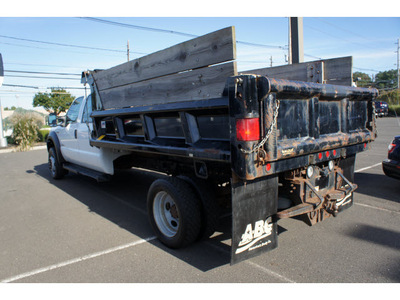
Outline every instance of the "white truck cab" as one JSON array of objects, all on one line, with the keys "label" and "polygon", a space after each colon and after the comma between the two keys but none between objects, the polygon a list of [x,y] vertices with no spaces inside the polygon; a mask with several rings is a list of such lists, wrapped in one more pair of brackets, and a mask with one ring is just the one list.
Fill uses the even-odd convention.
[{"label": "white truck cab", "polygon": [[[57,126],[52,128],[49,135],[48,147],[49,151],[49,167],[54,178],[61,178],[64,173],[64,169],[78,173],[82,173],[82,171],[94,171],[105,174],[114,175],[114,168],[113,161],[117,158],[127,153],[120,151],[104,148],[98,148],[90,145],[90,136],[93,129],[93,122],[90,116],[92,109],[92,98],[90,94],[87,98],[81,97],[74,100],[65,116],[58,119]],[[53,151],[49,150],[54,147]]]}]

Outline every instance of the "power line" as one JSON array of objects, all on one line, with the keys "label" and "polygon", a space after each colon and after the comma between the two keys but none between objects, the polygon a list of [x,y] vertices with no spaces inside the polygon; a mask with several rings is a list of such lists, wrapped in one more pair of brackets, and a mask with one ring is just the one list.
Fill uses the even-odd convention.
[{"label": "power line", "polygon": [[[25,41],[37,43],[52,45],[77,48],[93,50],[106,51],[112,52],[125,53],[126,51],[124,50],[110,49],[95,47],[79,45],[69,44],[51,42],[45,41],[35,40],[17,37],[10,36],[0,35],[0,37],[10,39],[22,41]],[[135,52],[131,51],[132,53],[141,54],[147,54],[145,53],[139,52]]]},{"label": "power line", "polygon": [[[326,35],[333,37],[337,39],[342,40],[348,43],[353,43],[351,44],[357,45],[363,47],[365,47],[366,46],[360,43],[356,42],[355,42],[351,40],[336,36],[332,34],[321,30],[314,27],[308,25],[304,25],[304,26],[309,28],[315,31],[317,31]],[[373,45],[369,44],[369,47],[375,48],[376,49],[380,49]]]},{"label": "power line", "polygon": [[23,38],[14,37],[10,36],[0,35],[0,37],[5,38],[23,41],[33,42],[38,43],[54,45],[67,47],[80,48],[93,50],[97,50],[115,52],[126,52],[122,50],[110,49],[109,49],[94,47],[83,46],[70,44],[57,43],[44,41],[34,40]]},{"label": "power line", "polygon": [[[7,84],[3,84],[3,86],[12,87],[30,88],[33,89],[51,89],[55,87],[41,87],[25,85],[21,85]],[[59,87],[57,88],[64,89],[76,89],[83,90],[86,88],[82,87]],[[18,92],[20,91],[16,91],[14,92]]]},{"label": "power line", "polygon": [[77,81],[79,79],[75,78],[69,78],[53,77],[36,76],[32,76],[16,75],[9,75],[6,77],[14,77],[23,78],[40,79],[50,79],[67,80],[73,80]]},{"label": "power line", "polygon": [[198,37],[198,35],[191,34],[177,31],[169,30],[162,29],[149,27],[141,26],[130,24],[112,21],[97,18],[89,17],[81,17],[79,18],[95,22],[103,23],[105,24],[117,26],[131,28],[141,30],[156,32],[159,32],[172,34],[179,35],[192,38],[194,37]]},{"label": "power line", "polygon": [[353,67],[353,69],[361,70],[368,71],[376,72],[380,72],[380,71],[372,69],[368,69],[364,68]]},{"label": "power line", "polygon": [[55,75],[68,75],[81,76],[81,74],[71,73],[64,73],[46,72],[42,72],[30,71],[26,71],[8,70],[3,70],[6,72],[20,73],[35,74]]},{"label": "power line", "polygon": [[32,86],[22,85],[7,84],[3,84],[3,86],[14,87],[19,87],[28,88],[39,89],[39,87]]},{"label": "power line", "polygon": [[333,24],[321,18],[315,18],[318,19],[320,21],[325,23],[340,30],[344,31],[362,38],[368,41],[370,41],[370,40],[363,36],[357,33],[351,31],[347,29],[343,28],[340,27],[335,24]]},{"label": "power line", "polygon": [[[352,31],[345,28],[343,28],[327,21],[321,18],[317,18],[318,20],[327,24],[333,27],[343,31],[354,35],[360,37],[366,41],[370,43],[372,42],[371,40],[366,37],[361,35],[358,33]],[[381,49],[372,44],[371,46],[371,44],[368,46],[377,49]],[[353,42],[354,43],[360,45],[362,45],[361,44]],[[343,39],[346,41],[349,41],[345,39]]]},{"label": "power line", "polygon": [[[51,51],[53,51],[54,50],[50,48],[40,47],[29,45],[23,45],[11,43],[4,42],[0,42],[0,44],[2,44],[14,46],[35,49],[41,49]],[[72,53],[85,54],[89,54],[91,55],[92,53],[81,52],[77,51],[68,50],[62,49],[64,50],[60,50],[60,51]],[[119,54],[104,54],[102,55],[111,56],[119,56]]]},{"label": "power line", "polygon": [[[199,37],[199,35],[192,34],[178,31],[162,29],[158,28],[142,26],[112,21],[97,18],[89,17],[80,17],[83,19],[96,22],[117,26],[141,30],[156,32],[172,34],[188,37],[193,38]],[[285,46],[270,45],[254,43],[242,41],[237,41],[238,44],[241,44],[251,46],[266,48],[281,49],[285,49]]]},{"label": "power line", "polygon": [[31,66],[49,67],[65,68],[82,69],[81,67],[75,67],[60,65],[56,65],[40,64],[36,64],[22,63],[8,62],[4,62],[4,65],[14,65]]},{"label": "power line", "polygon": [[[84,19],[91,21],[96,22],[117,26],[142,30],[172,34],[188,37],[194,38],[200,36],[188,33],[178,31],[168,30],[157,28],[142,26],[112,21],[97,18],[89,17],[80,17]],[[271,49],[276,49],[287,50],[287,47],[284,46],[274,45],[261,44],[243,41],[236,41],[237,44]],[[305,56],[318,59],[323,59],[318,57],[308,54],[304,53]]]}]

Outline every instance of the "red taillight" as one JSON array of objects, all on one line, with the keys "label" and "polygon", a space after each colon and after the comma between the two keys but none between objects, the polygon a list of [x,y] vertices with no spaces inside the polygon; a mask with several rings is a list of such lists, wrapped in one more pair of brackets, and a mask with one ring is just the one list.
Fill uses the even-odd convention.
[{"label": "red taillight", "polygon": [[321,160],[323,156],[322,152],[321,154],[320,152],[318,155],[319,160]]},{"label": "red taillight", "polygon": [[236,136],[238,141],[254,141],[259,140],[260,133],[259,118],[249,118],[247,119],[237,119],[236,122]]},{"label": "red taillight", "polygon": [[327,150],[325,153],[326,158],[329,158],[330,154],[329,150],[328,152]]},{"label": "red taillight", "polygon": [[392,143],[388,146],[388,154],[392,153],[394,150],[396,146],[396,144]]}]

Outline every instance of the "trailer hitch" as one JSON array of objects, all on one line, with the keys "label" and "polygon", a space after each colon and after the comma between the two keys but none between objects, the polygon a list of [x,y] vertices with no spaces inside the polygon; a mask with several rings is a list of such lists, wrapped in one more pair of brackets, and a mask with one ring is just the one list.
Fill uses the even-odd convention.
[{"label": "trailer hitch", "polygon": [[[322,194],[313,185],[308,179],[297,177],[292,181],[296,183],[300,190],[297,193],[299,200],[300,198],[302,202],[294,206],[276,213],[278,219],[295,217],[301,215],[307,215],[309,220],[308,220],[311,225],[323,220],[331,215],[335,217],[339,212],[341,207],[347,204],[351,201],[352,193],[357,189],[357,185],[351,182],[336,168],[336,176],[335,185],[333,186]],[[305,185],[313,196],[305,197]],[[337,180],[339,176],[341,180]],[[346,184],[342,184],[343,181]]]},{"label": "trailer hitch", "polygon": [[324,202],[324,198],[318,194],[314,187],[310,184],[308,180],[303,181],[308,187],[316,196],[319,200],[320,201],[318,204],[310,203],[305,202],[287,209],[279,212],[277,213],[277,217],[281,219],[284,218],[289,218],[319,210],[322,206]]}]

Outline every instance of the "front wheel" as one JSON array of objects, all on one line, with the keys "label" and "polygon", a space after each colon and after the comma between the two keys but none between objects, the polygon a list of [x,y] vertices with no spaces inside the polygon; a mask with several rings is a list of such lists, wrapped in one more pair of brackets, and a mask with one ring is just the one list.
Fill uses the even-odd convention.
[{"label": "front wheel", "polygon": [[170,178],[166,179],[158,179],[152,184],[148,192],[147,205],[150,222],[157,236],[162,243],[171,248],[180,248],[188,245],[195,241],[199,235],[201,227],[201,204],[196,194],[186,182],[177,178]]},{"label": "front wheel", "polygon": [[55,150],[54,148],[50,148],[48,152],[48,165],[50,173],[53,179],[61,179],[65,174],[65,172],[60,163],[55,152]]}]

